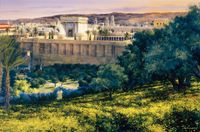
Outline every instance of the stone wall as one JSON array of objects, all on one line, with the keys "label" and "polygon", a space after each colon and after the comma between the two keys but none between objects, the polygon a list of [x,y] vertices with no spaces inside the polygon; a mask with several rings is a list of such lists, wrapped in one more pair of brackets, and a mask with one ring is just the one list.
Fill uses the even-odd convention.
[{"label": "stone wall", "polygon": [[56,63],[65,64],[103,64],[112,63],[116,61],[116,57],[121,54],[124,50],[126,45],[131,42],[123,41],[124,42],[103,41],[86,41],[64,40],[58,40],[36,39],[22,39],[20,40],[21,48],[22,48],[26,51],[30,51],[31,53],[31,61],[33,66],[38,65],[51,65]]}]

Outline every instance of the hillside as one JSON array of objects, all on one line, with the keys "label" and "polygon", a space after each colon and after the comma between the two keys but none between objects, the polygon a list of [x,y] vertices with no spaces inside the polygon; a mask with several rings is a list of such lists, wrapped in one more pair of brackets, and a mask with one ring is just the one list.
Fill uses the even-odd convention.
[{"label": "hillside", "polygon": [[104,22],[105,18],[105,17],[109,17],[114,14],[117,25],[118,24],[123,24],[139,22],[151,22],[155,19],[160,18],[165,18],[172,19],[177,16],[181,16],[186,14],[186,12],[175,12],[157,13],[125,13],[121,13],[113,12],[115,13],[101,14],[67,14],[52,16],[39,18],[31,19],[19,19],[15,21],[13,21],[14,23],[27,22],[31,22],[48,23],[54,21],[58,18],[62,17],[73,16],[85,16],[89,18],[89,23],[94,23],[94,18],[97,18],[99,22]]},{"label": "hillside", "polygon": [[[18,105],[12,106],[10,113],[6,113],[0,108],[0,131],[42,131],[46,130],[53,131],[59,131],[63,130],[72,131],[97,131],[95,130],[104,131],[127,130],[144,131],[161,132],[166,130],[168,118],[169,113],[172,113],[172,107],[183,107],[190,111],[197,110],[200,111],[200,81],[193,81],[192,88],[187,90],[184,94],[181,91],[180,93],[173,91],[170,85],[157,83],[149,85],[144,86],[143,88],[139,88],[133,91],[125,92],[119,92],[114,94],[114,99],[111,101],[105,98],[106,96],[105,94],[101,94],[87,95],[80,97],[72,99],[68,99],[51,103],[44,103],[40,105]],[[183,115],[185,119],[187,116],[187,113]],[[178,117],[182,117],[180,113]],[[188,115],[192,114],[189,111]],[[173,125],[169,128],[172,129]]]}]

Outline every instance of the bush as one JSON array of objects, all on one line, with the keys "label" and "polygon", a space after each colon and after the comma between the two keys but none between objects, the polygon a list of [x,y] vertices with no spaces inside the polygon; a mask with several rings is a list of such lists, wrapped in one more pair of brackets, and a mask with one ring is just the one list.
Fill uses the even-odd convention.
[{"label": "bush", "polygon": [[174,107],[171,113],[165,115],[164,119],[164,123],[167,130],[170,130],[176,132],[181,131],[185,131],[189,130],[189,131],[193,129],[193,131],[200,131],[200,112],[196,110],[187,110],[186,108],[178,107]]},{"label": "bush", "polygon": [[88,94],[97,93],[96,89],[92,88],[94,87],[86,86],[79,86],[81,87],[77,88],[85,94]]},{"label": "bush", "polygon": [[27,79],[29,83],[30,81],[31,87],[32,88],[39,88],[41,84],[42,85],[46,83],[46,80],[42,78],[38,77],[39,78],[33,78]]},{"label": "bush", "polygon": [[72,89],[67,89],[60,87],[56,88],[53,92],[53,93],[56,97],[57,96],[57,92],[59,91],[63,91],[62,92],[63,99],[73,98],[76,97],[81,96],[85,94],[85,92],[80,89],[70,90]]},{"label": "bush", "polygon": [[53,93],[44,93],[30,94],[21,93],[20,96],[19,100],[20,100],[21,103],[30,104],[35,104],[45,102],[51,101],[56,99],[56,95]]},{"label": "bush", "polygon": [[17,96],[22,92],[27,93],[31,93],[35,91],[36,90],[31,88],[29,83],[25,80],[16,80],[14,84],[14,89],[12,90],[13,94]]},{"label": "bush", "polygon": [[112,123],[114,123],[113,119],[106,117],[102,116],[98,116],[97,114],[96,118],[97,120],[95,125],[96,131],[105,132],[116,131],[117,129],[115,125]]},{"label": "bush", "polygon": [[114,113],[114,121],[115,127],[116,127],[118,131],[132,131],[136,132],[147,131],[147,127],[153,123],[151,122],[149,122],[148,115],[142,114],[135,115],[134,117],[128,117],[125,115],[118,113]]}]

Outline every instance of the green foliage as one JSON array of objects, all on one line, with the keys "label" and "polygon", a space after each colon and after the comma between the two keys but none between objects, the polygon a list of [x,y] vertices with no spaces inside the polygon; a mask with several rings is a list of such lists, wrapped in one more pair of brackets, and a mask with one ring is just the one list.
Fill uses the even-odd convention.
[{"label": "green foliage", "polygon": [[92,65],[86,65],[74,64],[76,65],[70,64],[54,64],[56,65],[44,67],[42,71],[38,70],[35,71],[27,74],[30,79],[28,79],[31,83],[33,88],[36,84],[38,86],[44,84],[45,82],[43,81],[47,80],[53,83],[61,82],[63,83],[67,81],[68,79],[73,80],[75,80],[79,82],[79,86],[87,86],[91,83],[92,79],[92,78],[96,77],[98,66]]},{"label": "green foliage", "polygon": [[129,45],[123,53],[122,56],[118,57],[118,63],[125,69],[125,73],[127,74],[129,79],[127,84],[127,88],[131,89],[132,88],[137,84],[139,84],[141,85],[147,82],[149,82],[148,76],[147,76],[145,71],[144,70],[145,63],[144,60],[145,53],[147,52],[147,46],[151,45],[153,41],[153,38],[154,32],[150,31],[142,31],[144,32],[139,32],[135,34],[133,44]]},{"label": "green foliage", "polygon": [[165,115],[164,122],[167,130],[170,130],[175,132],[186,131],[190,130],[193,131],[200,131],[200,111],[194,110],[189,110],[183,107],[175,107],[173,108],[171,113]]},{"label": "green foliage", "polygon": [[14,85],[14,95],[18,96],[20,92],[28,92],[29,88],[30,88],[30,84],[25,80],[16,80],[15,84]]},{"label": "green foliage", "polygon": [[30,79],[29,81],[31,84],[31,88],[39,88],[40,86],[45,84],[46,82],[46,80],[42,78],[33,78],[35,79]]},{"label": "green foliage", "polygon": [[[119,114],[121,113],[117,113],[114,115],[114,119],[116,127],[118,130],[119,131],[132,131],[136,132],[147,131],[147,126],[149,125],[148,122],[149,124],[148,119],[148,115],[142,114],[135,115],[135,116],[131,118],[129,117],[126,116],[128,115]],[[149,123],[152,124],[152,122]]]},{"label": "green foliage", "polygon": [[109,30],[107,29],[100,29],[99,32],[100,35],[104,36],[108,36],[109,34]]},{"label": "green foliage", "polygon": [[5,73],[5,83],[4,81],[5,87],[5,108],[8,109],[10,104],[9,105],[10,99],[10,71],[17,67],[18,66],[24,63],[25,63],[26,59],[23,57],[23,53],[19,46],[19,45],[16,41],[16,40],[10,37],[4,37],[0,36],[0,42],[2,50],[2,51],[0,55],[0,63],[1,63]]},{"label": "green foliage", "polygon": [[101,116],[97,115],[96,119],[97,118],[95,125],[96,131],[108,132],[113,131],[117,131],[117,127],[116,127],[113,119],[105,116]]},{"label": "green foliage", "polygon": [[129,40],[130,36],[131,35],[127,32],[124,34],[125,40]]},{"label": "green foliage", "polygon": [[6,69],[12,70],[14,68],[24,63],[25,61],[23,57],[23,53],[20,49],[18,43],[17,44],[16,40],[9,38],[11,39],[10,42],[12,43],[7,44],[7,48],[4,51],[2,55],[2,59],[1,60],[2,66]]},{"label": "green foliage", "polygon": [[[113,95],[113,101],[107,100],[106,101],[103,93],[87,95],[65,100],[66,101],[46,102],[41,104],[17,105],[12,106],[9,113],[5,112],[1,107],[0,110],[0,131],[47,131],[108,131],[143,131],[162,132],[169,131],[177,129],[178,127],[182,125],[182,122],[179,122],[179,119],[186,119],[184,125],[187,122],[191,121],[190,125],[193,126],[192,122],[193,123],[198,120],[198,113],[200,110],[200,82],[196,81],[192,83],[192,88],[187,90],[185,94],[174,92],[169,88],[171,88],[170,84],[165,86],[160,83],[159,82],[147,85],[141,88],[126,92],[115,92]],[[168,94],[168,99],[163,100],[158,98],[156,102],[153,99],[157,96],[162,96],[156,94],[165,89]],[[174,114],[173,110],[174,106],[182,108],[175,111],[180,114]],[[168,125],[168,123],[173,126],[170,129]],[[183,113],[184,109],[188,111]],[[152,91],[156,91],[155,93]]]},{"label": "green foliage", "polygon": [[14,84],[13,90],[13,94],[16,96],[17,96],[21,93],[19,92],[30,93],[31,93],[37,90],[34,89],[30,87],[32,86],[27,82],[29,81],[26,80],[16,80]]},{"label": "green foliage", "polygon": [[127,79],[127,77],[124,73],[124,69],[118,65],[114,64],[107,64],[109,65],[101,66],[99,69],[97,73],[97,78],[94,78],[91,84],[92,84],[92,86],[96,87],[96,90],[99,91],[108,91],[110,95],[109,94],[110,98],[112,98],[111,95],[112,97],[112,92],[117,91],[115,90],[120,89],[122,88],[124,83]]},{"label": "green foliage", "polygon": [[200,8],[194,5],[186,16],[178,17],[172,22],[167,26],[161,29],[156,29],[152,31],[146,31],[140,32],[135,34],[133,44],[129,46],[122,56],[119,57],[119,64],[124,67],[129,78],[128,84],[131,88],[137,84],[143,85],[144,83],[151,82],[157,80],[164,81],[168,80],[172,84],[175,89],[179,90],[183,90],[190,85],[191,77],[194,76],[200,77],[199,58],[200,58],[199,53],[200,45],[199,41],[200,37],[200,29],[197,27],[200,27]]}]

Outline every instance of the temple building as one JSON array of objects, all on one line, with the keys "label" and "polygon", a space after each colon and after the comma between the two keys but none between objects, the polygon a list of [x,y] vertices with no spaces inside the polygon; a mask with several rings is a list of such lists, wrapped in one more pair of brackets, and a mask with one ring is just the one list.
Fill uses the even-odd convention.
[{"label": "temple building", "polygon": [[87,33],[86,33],[88,30],[88,18],[86,17],[63,17],[62,16],[61,21],[64,26],[65,31],[66,33],[66,37],[69,38],[73,38],[81,40],[87,40]]}]

